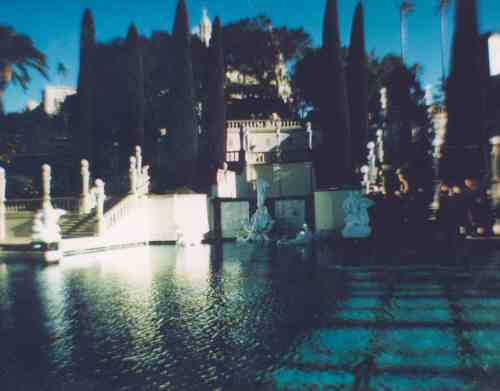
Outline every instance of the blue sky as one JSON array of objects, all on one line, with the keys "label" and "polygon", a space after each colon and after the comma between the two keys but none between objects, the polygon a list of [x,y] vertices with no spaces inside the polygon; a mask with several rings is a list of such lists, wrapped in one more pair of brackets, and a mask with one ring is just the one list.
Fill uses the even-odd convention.
[{"label": "blue sky", "polygon": [[[79,31],[83,10],[88,7],[92,9],[96,25],[96,32],[98,41],[106,41],[119,36],[125,36],[128,26],[134,21],[142,35],[150,35],[152,31],[171,30],[177,0],[18,0],[1,2],[0,23],[13,26],[16,31],[30,35],[37,47],[47,54],[51,78],[50,82],[35,74],[27,93],[17,86],[9,86],[5,99],[7,112],[23,110],[28,99],[40,100],[43,87],[48,83],[76,85],[78,71]],[[200,21],[202,7],[207,7],[211,18],[219,15],[224,23],[263,13],[271,17],[275,26],[286,25],[293,27],[303,26],[312,36],[315,44],[320,46],[323,14],[326,0],[187,0],[190,14],[190,22],[193,26]],[[437,82],[440,76],[439,19],[436,12],[436,0],[415,0],[417,10],[409,17],[408,42],[408,63],[421,63],[424,70],[422,77],[424,84]],[[400,53],[399,14],[395,0],[365,0],[367,48],[381,55],[390,52]],[[480,0],[480,31],[500,31],[500,0]],[[342,44],[348,44],[353,13],[357,0],[339,0],[339,4]],[[58,62],[63,62],[69,70],[67,79],[62,79],[55,73]],[[451,42],[453,10],[449,16],[449,33]]]}]

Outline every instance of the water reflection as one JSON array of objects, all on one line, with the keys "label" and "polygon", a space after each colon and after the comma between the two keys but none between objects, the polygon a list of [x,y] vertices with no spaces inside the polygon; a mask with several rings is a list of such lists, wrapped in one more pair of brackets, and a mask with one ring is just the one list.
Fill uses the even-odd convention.
[{"label": "water reflection", "polygon": [[477,274],[463,269],[409,265],[385,267],[370,259],[367,265],[348,265],[334,250],[322,249],[312,258],[298,249],[230,244],[216,247],[150,247],[67,259],[59,266],[46,268],[0,264],[0,382],[5,390],[74,389],[115,390],[136,389],[196,390],[231,389],[260,380],[271,382],[278,388],[302,389],[312,384],[326,384],[342,389],[439,390],[486,389],[498,379],[500,356],[497,352],[500,324],[499,276],[492,271],[478,286]]}]

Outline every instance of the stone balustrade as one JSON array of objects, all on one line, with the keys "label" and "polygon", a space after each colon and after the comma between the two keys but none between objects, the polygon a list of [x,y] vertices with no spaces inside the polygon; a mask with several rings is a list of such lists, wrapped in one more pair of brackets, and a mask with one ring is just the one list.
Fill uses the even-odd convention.
[{"label": "stone balustrade", "polygon": [[104,203],[106,198],[105,189],[105,182],[98,178],[92,187],[90,183],[91,174],[89,162],[85,159],[81,161],[80,171],[81,179],[81,191],[79,196],[51,198],[51,168],[48,164],[44,164],[41,169],[42,185],[42,193],[40,198],[6,200],[6,170],[0,167],[0,240],[5,240],[6,232],[6,214],[11,213],[45,211],[57,209],[62,209],[68,212],[87,215],[95,209],[95,233],[100,236],[108,229],[114,225],[124,216],[129,214],[134,208],[136,204],[131,200],[136,200],[149,194],[150,182],[149,165],[143,165],[143,161],[141,148],[137,145],[134,156],[130,156],[129,180],[129,195],[125,197],[107,212],[105,214]]},{"label": "stone balustrade", "polygon": [[298,121],[284,120],[279,120],[268,119],[264,120],[233,120],[227,121],[227,130],[239,130],[243,128],[250,130],[257,130],[272,129],[278,127],[278,126],[282,129],[286,129],[301,128],[302,124]]}]

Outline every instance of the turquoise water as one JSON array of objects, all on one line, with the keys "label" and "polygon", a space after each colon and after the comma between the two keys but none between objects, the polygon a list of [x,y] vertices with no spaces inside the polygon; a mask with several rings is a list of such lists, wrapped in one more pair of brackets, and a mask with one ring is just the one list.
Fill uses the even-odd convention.
[{"label": "turquoise water", "polygon": [[384,265],[385,260],[344,253],[328,247],[313,253],[296,249],[279,249],[229,244],[220,247],[205,246],[182,249],[171,247],[151,247],[67,259],[60,265],[46,268],[19,264],[0,264],[0,390],[241,390],[245,389],[418,391],[423,390],[499,390],[500,385],[500,276],[493,257],[470,268],[404,259]]}]

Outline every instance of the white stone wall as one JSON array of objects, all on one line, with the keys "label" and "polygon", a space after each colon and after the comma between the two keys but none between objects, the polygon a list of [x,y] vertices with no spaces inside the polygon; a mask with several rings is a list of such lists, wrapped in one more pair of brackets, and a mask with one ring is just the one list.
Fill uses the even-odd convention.
[{"label": "white stone wall", "polygon": [[44,90],[43,95],[43,99],[44,111],[48,114],[56,114],[59,110],[60,106],[65,100],[68,96],[76,94],[76,90],[72,87],[66,86],[47,86]]},{"label": "white stone wall", "polygon": [[315,217],[316,232],[335,233],[339,233],[345,227],[345,215],[342,207],[343,203],[351,191],[341,190],[335,191],[319,191],[314,193]]},{"label": "white stone wall", "polygon": [[203,233],[208,233],[209,229],[209,217],[207,197],[205,195],[196,194],[192,195],[153,195],[148,197],[148,204],[146,213],[148,217],[149,231],[149,241],[177,241],[177,230],[183,230],[194,229],[203,231]]}]

